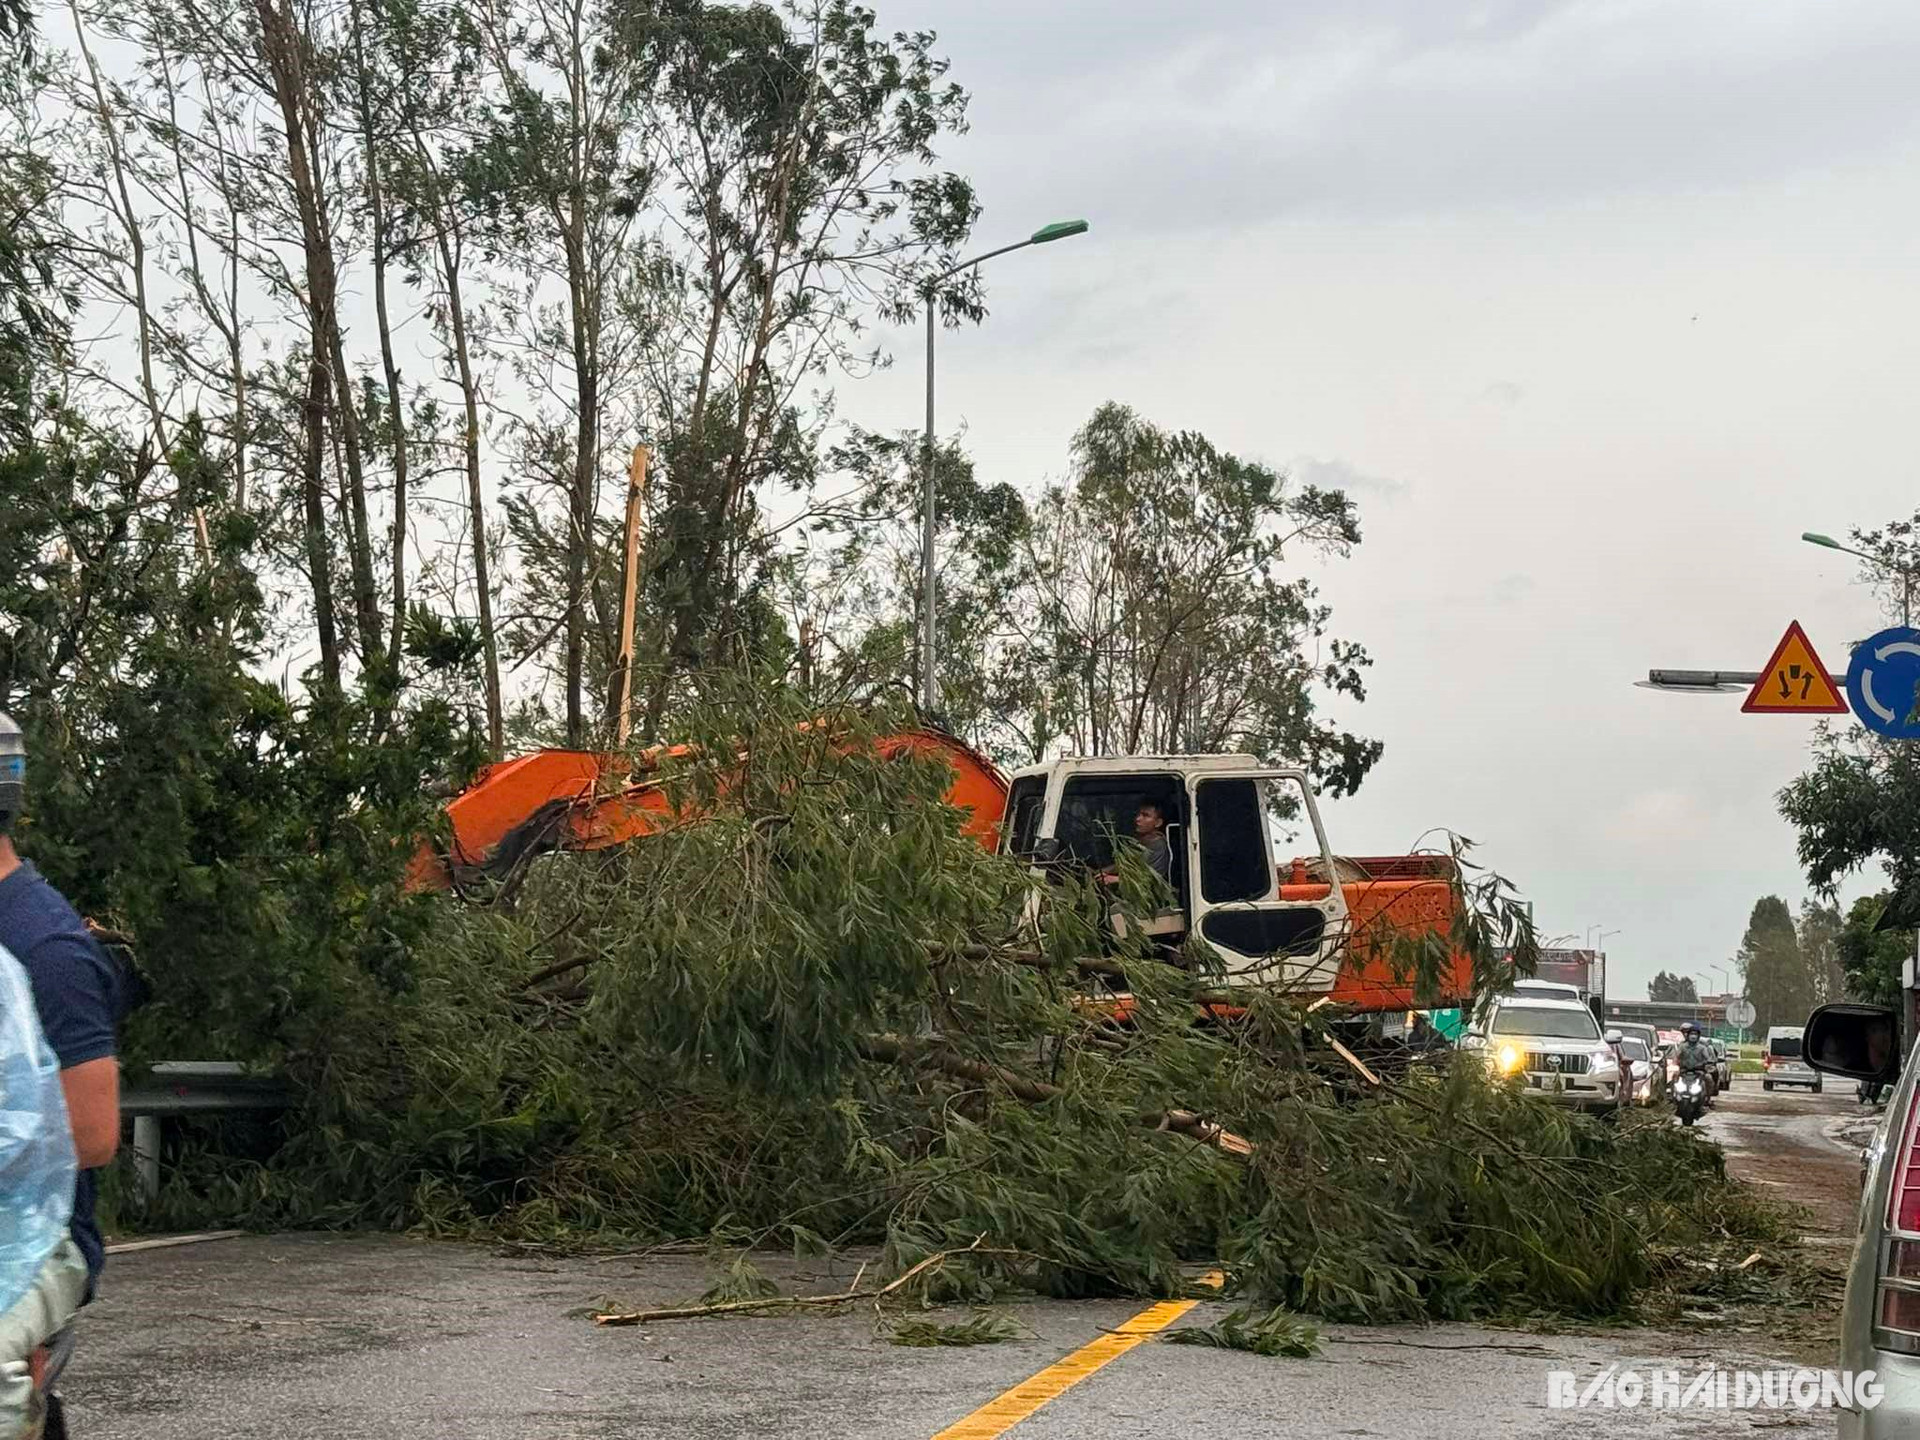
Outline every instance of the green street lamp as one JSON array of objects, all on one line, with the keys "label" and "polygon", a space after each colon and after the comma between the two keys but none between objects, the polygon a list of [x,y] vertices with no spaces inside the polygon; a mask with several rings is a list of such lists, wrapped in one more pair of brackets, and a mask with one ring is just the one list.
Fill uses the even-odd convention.
[{"label": "green street lamp", "polygon": [[927,342],[926,389],[926,416],[923,455],[922,609],[921,624],[921,709],[930,714],[936,702],[935,681],[936,580],[934,559],[936,516],[934,464],[935,446],[935,304],[938,285],[955,275],[1006,253],[1087,233],[1089,222],[1079,219],[1046,224],[1025,239],[970,258],[929,279],[925,287]]}]

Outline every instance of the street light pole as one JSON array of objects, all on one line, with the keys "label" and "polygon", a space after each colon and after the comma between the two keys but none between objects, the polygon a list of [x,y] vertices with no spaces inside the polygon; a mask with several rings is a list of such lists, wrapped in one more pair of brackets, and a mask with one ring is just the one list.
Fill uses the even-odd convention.
[{"label": "street light pole", "polygon": [[1805,542],[1855,556],[1879,568],[1891,571],[1901,578],[1902,626],[1911,626],[1912,588],[1915,571],[1913,566],[1905,566],[1840,543],[1829,536],[1816,532],[1803,532],[1801,538]]},{"label": "street light pole", "polygon": [[1084,219],[1050,223],[1023,240],[972,257],[931,278],[925,285],[926,333],[926,412],[923,451],[920,702],[923,713],[932,713],[936,702],[935,675],[935,625],[937,594],[935,567],[936,501],[935,478],[935,351],[937,287],[945,280],[1003,254],[1084,233],[1090,228]]}]

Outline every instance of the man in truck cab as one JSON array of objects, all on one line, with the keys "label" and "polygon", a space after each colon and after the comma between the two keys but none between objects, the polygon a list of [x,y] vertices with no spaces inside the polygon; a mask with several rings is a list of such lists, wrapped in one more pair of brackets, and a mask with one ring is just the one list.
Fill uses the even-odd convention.
[{"label": "man in truck cab", "polygon": [[[1133,839],[1147,865],[1170,889],[1173,885],[1173,863],[1165,813],[1159,802],[1147,798],[1139,803],[1133,821]],[[1107,883],[1117,881],[1117,868],[1110,866],[1100,872],[1100,879]]]},{"label": "man in truck cab", "polygon": [[1172,885],[1172,854],[1167,833],[1167,820],[1158,802],[1148,800],[1142,802],[1137,809],[1134,824],[1134,837],[1140,846],[1147,864],[1168,886]]}]

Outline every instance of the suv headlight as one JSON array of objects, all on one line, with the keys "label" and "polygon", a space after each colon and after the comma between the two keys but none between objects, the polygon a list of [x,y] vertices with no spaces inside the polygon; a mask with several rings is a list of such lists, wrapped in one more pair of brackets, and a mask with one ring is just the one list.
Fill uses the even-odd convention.
[{"label": "suv headlight", "polygon": [[1512,1074],[1520,1068],[1524,1060],[1524,1052],[1511,1043],[1501,1044],[1495,1055],[1495,1064],[1501,1074]]}]

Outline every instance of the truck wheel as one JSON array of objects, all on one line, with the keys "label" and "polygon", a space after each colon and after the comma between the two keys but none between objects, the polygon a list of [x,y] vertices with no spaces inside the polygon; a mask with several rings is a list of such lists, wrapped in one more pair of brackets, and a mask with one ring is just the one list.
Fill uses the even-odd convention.
[{"label": "truck wheel", "polygon": [[1817,1080],[1811,1086],[1811,1093],[1816,1094],[1822,1093],[1822,1082]]},{"label": "truck wheel", "polygon": [[1770,1080],[1763,1080],[1763,1090],[1770,1093],[1774,1088],[1774,1083]]}]

